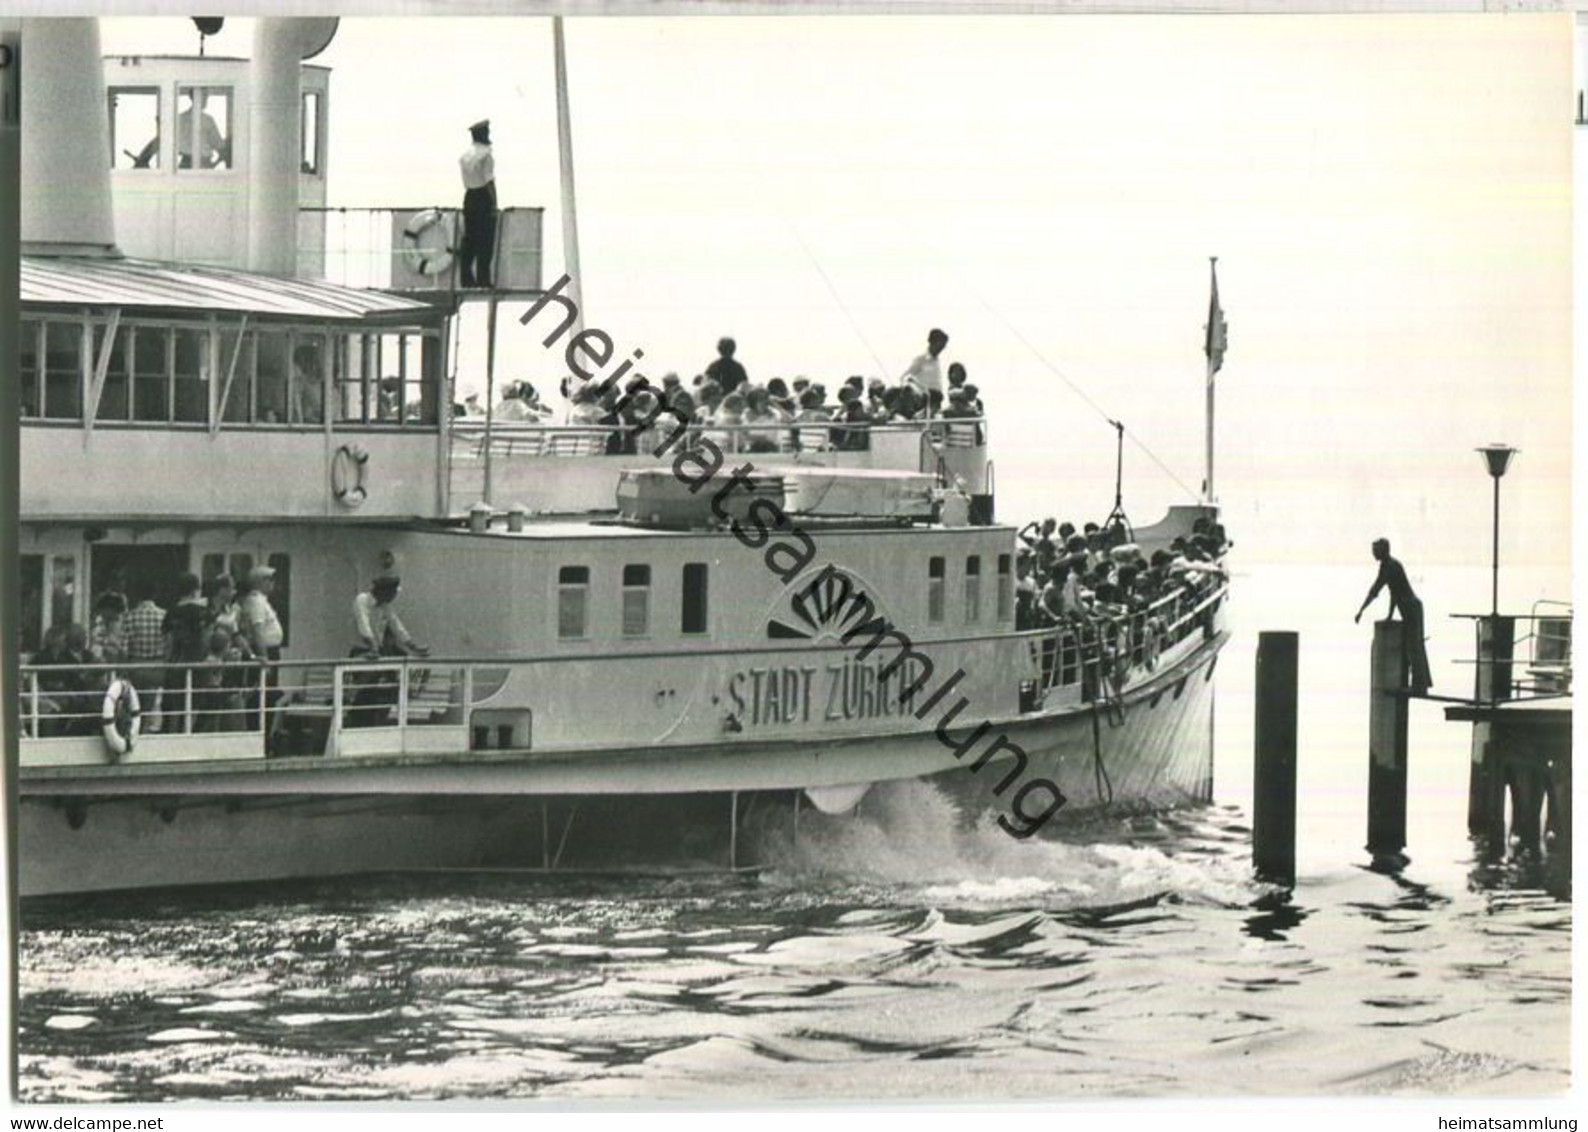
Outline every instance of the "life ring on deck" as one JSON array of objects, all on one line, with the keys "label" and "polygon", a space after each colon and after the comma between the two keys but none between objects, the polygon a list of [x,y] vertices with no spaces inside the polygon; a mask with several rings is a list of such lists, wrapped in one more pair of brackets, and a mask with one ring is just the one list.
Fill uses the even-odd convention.
[{"label": "life ring on deck", "polygon": [[338,502],[351,509],[361,506],[368,496],[366,483],[369,454],[358,446],[344,444],[338,448],[333,457],[331,468],[331,482],[333,495]]},{"label": "life ring on deck", "polygon": [[454,261],[452,224],[446,214],[438,209],[429,209],[413,215],[402,233],[404,257],[413,271],[422,276],[438,276],[450,270]]},{"label": "life ring on deck", "polygon": [[135,745],[141,726],[140,701],[136,688],[128,681],[118,678],[111,681],[106,691],[101,712],[103,737],[110,751],[118,758],[130,752]]}]

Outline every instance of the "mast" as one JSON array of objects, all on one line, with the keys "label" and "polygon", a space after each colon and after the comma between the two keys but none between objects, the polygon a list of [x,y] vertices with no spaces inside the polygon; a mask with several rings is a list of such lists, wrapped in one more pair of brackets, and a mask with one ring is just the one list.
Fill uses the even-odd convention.
[{"label": "mast", "polygon": [[570,279],[567,293],[575,308],[572,330],[575,336],[584,329],[581,267],[580,266],[570,114],[563,18],[553,16],[553,30],[562,214],[562,228],[565,270]]},{"label": "mast", "polygon": [[1205,468],[1204,489],[1205,503],[1214,503],[1214,451],[1215,429],[1215,372],[1211,358],[1207,361],[1206,386],[1205,429]]},{"label": "mast", "polygon": [[1208,321],[1205,330],[1206,382],[1204,502],[1208,504],[1215,503],[1214,479],[1215,399],[1215,376],[1219,372],[1227,345],[1228,326],[1220,306],[1216,270],[1217,256],[1211,256],[1210,261],[1211,287]]}]

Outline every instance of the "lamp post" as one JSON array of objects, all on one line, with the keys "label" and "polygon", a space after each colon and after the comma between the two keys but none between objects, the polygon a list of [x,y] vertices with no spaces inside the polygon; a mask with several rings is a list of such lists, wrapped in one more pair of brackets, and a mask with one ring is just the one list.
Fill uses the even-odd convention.
[{"label": "lamp post", "polygon": [[1499,528],[1499,502],[1500,480],[1505,474],[1512,459],[1519,450],[1504,444],[1495,443],[1477,449],[1483,456],[1486,468],[1493,481],[1493,526],[1491,568],[1491,615],[1497,616]]}]

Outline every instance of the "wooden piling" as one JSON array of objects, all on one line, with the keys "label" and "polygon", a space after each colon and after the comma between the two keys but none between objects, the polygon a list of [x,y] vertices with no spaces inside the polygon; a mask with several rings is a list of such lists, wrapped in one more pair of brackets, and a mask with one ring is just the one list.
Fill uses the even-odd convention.
[{"label": "wooden piling", "polygon": [[1254,736],[1253,841],[1254,870],[1261,879],[1293,886],[1295,877],[1297,738],[1297,695],[1299,636],[1296,632],[1270,631],[1260,633],[1256,662],[1256,718]]},{"label": "wooden piling", "polygon": [[1404,653],[1405,624],[1399,621],[1383,620],[1375,624],[1371,663],[1371,687],[1369,741],[1370,750],[1367,848],[1381,864],[1403,861],[1406,841],[1408,702],[1407,668]]},{"label": "wooden piling", "polygon": [[[1476,721],[1473,725],[1469,781],[1468,822],[1469,834],[1483,838],[1494,846],[1503,847],[1505,839],[1504,807],[1505,783],[1498,745],[1494,743],[1493,723]],[[1481,704],[1510,699],[1515,627],[1515,618],[1508,616],[1488,616],[1477,619],[1477,640],[1478,662],[1475,678],[1474,699]]]}]

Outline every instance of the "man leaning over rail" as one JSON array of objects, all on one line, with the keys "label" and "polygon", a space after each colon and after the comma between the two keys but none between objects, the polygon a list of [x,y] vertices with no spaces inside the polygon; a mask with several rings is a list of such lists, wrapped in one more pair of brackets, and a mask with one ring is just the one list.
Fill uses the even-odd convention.
[{"label": "man leaning over rail", "polygon": [[1411,690],[1416,694],[1427,693],[1432,683],[1425,643],[1423,606],[1413,590],[1402,564],[1390,554],[1390,545],[1387,539],[1381,538],[1372,542],[1373,557],[1380,562],[1379,572],[1355,617],[1355,622],[1359,624],[1362,614],[1384,588],[1388,587],[1391,599],[1387,617],[1392,619],[1398,607],[1405,625],[1404,655],[1411,668]]}]

